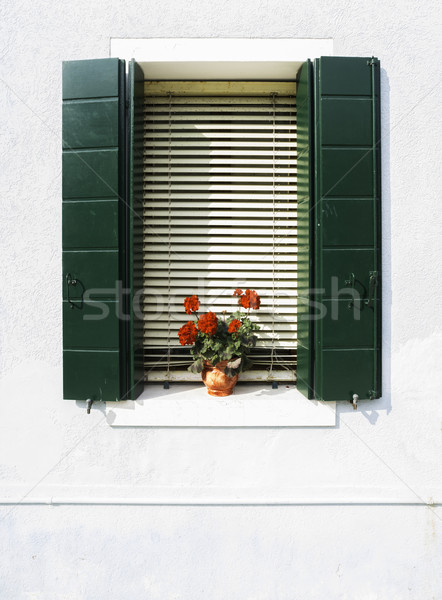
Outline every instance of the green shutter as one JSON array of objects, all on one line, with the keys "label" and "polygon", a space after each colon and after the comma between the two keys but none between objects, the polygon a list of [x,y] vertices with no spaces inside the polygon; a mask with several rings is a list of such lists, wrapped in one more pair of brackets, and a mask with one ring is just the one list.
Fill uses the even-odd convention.
[{"label": "green shutter", "polygon": [[313,266],[313,216],[311,210],[311,199],[313,195],[312,118],[312,64],[309,59],[301,68],[297,89],[297,148],[298,224],[298,311],[297,380],[297,387],[307,398],[314,398],[313,379],[313,352],[314,348],[312,310]]},{"label": "green shutter", "polygon": [[143,328],[143,320],[141,312],[143,300],[142,296],[144,276],[143,267],[143,180],[144,98],[144,75],[140,66],[133,59],[129,65],[129,200],[127,208],[128,237],[129,293],[127,297],[129,303],[127,311],[130,315],[129,326],[129,384],[127,398],[134,399],[139,396],[144,386]]},{"label": "green shutter", "polygon": [[124,119],[124,62],[117,59],[104,59],[68,62],[63,64],[63,294],[63,352],[64,398],[78,400],[121,400],[127,388],[126,347],[126,321],[119,318],[123,309],[119,287],[125,280],[125,226],[124,199],[125,192]]},{"label": "green shutter", "polygon": [[316,60],[314,66],[314,106],[315,116],[314,139],[315,156],[314,205],[315,229],[315,278],[316,298],[324,307],[325,316],[314,322],[315,352],[315,397],[324,400],[351,400],[355,393],[361,399],[376,398],[381,396],[381,374],[380,205],[380,125],[379,60],[367,58],[323,57]]}]

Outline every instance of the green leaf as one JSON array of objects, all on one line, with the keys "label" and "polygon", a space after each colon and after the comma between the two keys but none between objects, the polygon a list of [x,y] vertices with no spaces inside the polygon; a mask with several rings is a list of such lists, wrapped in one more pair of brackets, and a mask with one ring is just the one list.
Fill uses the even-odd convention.
[{"label": "green leaf", "polygon": [[242,369],[243,371],[250,368],[253,364],[253,363],[248,357],[244,357],[243,366],[242,364]]},{"label": "green leaf", "polygon": [[231,361],[227,363],[227,367],[230,369],[236,369],[240,366],[242,359],[241,357],[240,357],[235,360]]},{"label": "green leaf", "polygon": [[203,369],[203,360],[202,358],[198,358],[195,362],[191,364],[188,368],[189,371],[196,374],[201,373]]}]

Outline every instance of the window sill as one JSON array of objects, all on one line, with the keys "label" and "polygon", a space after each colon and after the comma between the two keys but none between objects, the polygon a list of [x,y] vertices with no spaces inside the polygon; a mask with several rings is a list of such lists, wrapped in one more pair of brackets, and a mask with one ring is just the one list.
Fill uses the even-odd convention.
[{"label": "window sill", "polygon": [[106,415],[108,424],[114,427],[333,427],[336,423],[336,403],[308,400],[299,392],[293,384],[287,385],[281,384],[278,389],[271,389],[270,385],[259,383],[240,383],[236,387],[232,396],[221,398],[209,396],[203,384],[171,384],[170,389],[166,390],[160,384],[148,384],[137,401],[106,402]]}]

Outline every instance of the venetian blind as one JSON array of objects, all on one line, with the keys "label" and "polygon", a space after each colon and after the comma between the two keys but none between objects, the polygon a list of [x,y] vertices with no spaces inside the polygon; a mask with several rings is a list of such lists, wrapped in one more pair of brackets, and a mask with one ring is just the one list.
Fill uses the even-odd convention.
[{"label": "venetian blind", "polygon": [[188,348],[179,346],[177,334],[179,328],[190,318],[184,312],[183,301],[186,296],[197,294],[202,302],[201,311],[237,310],[237,300],[231,295],[236,287],[258,290],[262,301],[260,311],[252,311],[252,318],[260,323],[259,341],[253,356],[255,368],[241,375],[242,381],[253,379],[294,380],[296,359],[296,260],[297,248],[296,211],[296,130],[295,83],[225,83],[217,82],[150,82],[146,87],[144,114],[144,333],[146,376],[148,380],[192,380],[196,377],[185,369],[191,361]]}]

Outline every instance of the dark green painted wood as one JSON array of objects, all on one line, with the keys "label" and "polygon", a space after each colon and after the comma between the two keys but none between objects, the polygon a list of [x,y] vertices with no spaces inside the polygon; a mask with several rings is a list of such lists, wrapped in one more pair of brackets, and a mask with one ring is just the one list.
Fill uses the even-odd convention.
[{"label": "dark green painted wood", "polygon": [[373,228],[367,227],[367,223],[372,223],[374,216],[372,199],[366,198],[338,199],[326,197],[322,199],[321,206],[321,220],[323,229],[323,233],[322,237],[323,247],[332,246],[373,246],[374,242]]},{"label": "dark green painted wood", "polygon": [[136,399],[144,389],[144,358],[143,343],[144,339],[143,316],[140,310],[144,279],[143,240],[143,157],[144,135],[143,109],[144,101],[144,75],[140,66],[133,59],[129,65],[129,203],[127,209],[128,237],[128,284],[129,290],[127,311],[130,316],[128,324],[129,328],[128,334],[129,342],[128,362],[129,366],[127,398]]},{"label": "dark green painted wood", "polygon": [[367,75],[367,63],[371,58],[355,57],[322,57],[314,62],[320,68],[318,73],[321,96],[333,95],[344,96],[372,96],[372,88],[371,79]]},{"label": "dark green painted wood", "polygon": [[315,60],[314,95],[315,121],[315,274],[316,300],[322,303],[322,316],[315,324],[315,397],[324,400],[351,400],[354,393],[361,399],[379,397],[381,393],[380,368],[381,329],[380,303],[381,295],[380,286],[374,287],[372,301],[367,305],[370,294],[370,273],[377,272],[380,281],[380,186],[379,63],[368,58],[323,57]]},{"label": "dark green painted wood", "polygon": [[[118,295],[120,277],[119,264],[118,265],[119,254],[118,250],[89,250],[73,251],[69,250],[63,252],[63,266],[65,274],[70,273],[74,279],[77,279],[80,283],[75,286],[69,286],[70,297],[76,299],[80,298],[81,296],[92,299],[102,298],[115,299]],[[67,286],[65,279],[63,290],[63,299],[67,301]]]},{"label": "dark green painted wood", "polygon": [[82,103],[76,102],[65,103],[63,106],[62,116],[63,122],[63,148],[86,148],[97,147],[118,146],[118,117],[119,105],[118,98],[94,101]]},{"label": "dark green painted wood", "polygon": [[[126,386],[126,366],[122,358],[125,342],[123,331],[127,324],[118,317],[124,314],[121,291],[125,278],[125,272],[121,257],[124,252],[125,241],[121,215],[125,194],[124,162],[125,118],[124,63],[116,59],[64,62],[63,71],[63,289],[64,397],[68,399],[117,400],[123,397]],[[76,282],[68,286],[69,277]],[[98,299],[105,302],[90,302]]]},{"label": "dark green painted wood", "polygon": [[118,249],[119,238],[118,235],[118,201],[95,201],[90,199],[86,201],[78,201],[63,202],[63,244],[65,249],[94,248]]},{"label": "dark green painted wood", "polygon": [[93,151],[74,151],[64,152],[62,164],[63,170],[63,199],[77,199],[118,198],[119,194],[119,152],[116,148],[111,150]]},{"label": "dark green painted wood", "polygon": [[373,184],[372,177],[373,167],[371,151],[366,149],[347,148],[323,148],[320,155],[321,169],[321,193],[322,197],[343,197],[347,196],[354,197],[372,197],[373,193]]},{"label": "dark green painted wood", "polygon": [[297,329],[298,333],[297,366],[297,388],[308,398],[314,398],[313,381],[313,306],[312,302],[313,272],[313,214],[311,210],[313,203],[312,107],[312,63],[308,61],[301,67],[297,90],[297,172],[298,208],[297,214],[298,224],[298,266],[297,270],[298,286],[298,318]]},{"label": "dark green painted wood", "polygon": [[367,307],[363,300],[352,301],[351,297],[342,294],[338,299],[330,300],[324,300],[323,305],[326,312],[322,320],[322,345],[324,349],[329,348],[368,348],[372,346],[372,342],[374,322],[374,313],[373,308]]},{"label": "dark green painted wood", "polygon": [[112,59],[104,59],[69,61],[63,63],[63,75],[62,80],[63,96],[63,100],[76,99],[88,99],[100,97],[118,97],[119,93],[119,81],[121,60],[114,58]]},{"label": "dark green painted wood", "polygon": [[63,399],[73,400],[116,401],[120,399],[120,376],[119,351],[91,350],[72,350],[66,349],[63,353]]},{"label": "dark green painted wood", "polygon": [[321,105],[321,113],[322,145],[345,145],[370,146],[372,138],[372,111],[371,100],[366,98],[323,98]]},{"label": "dark green painted wood", "polygon": [[119,322],[118,317],[119,303],[106,301],[88,301],[80,308],[76,307],[72,307],[70,303],[63,301],[63,337],[65,349],[95,349],[98,347],[102,349],[110,349],[119,350]]},{"label": "dark green painted wood", "polygon": [[372,349],[366,349],[350,348],[352,349],[324,350],[321,357],[322,395],[325,400],[332,401],[341,401],[343,400],[352,401],[353,394],[357,394],[360,399],[373,399],[373,386],[374,354]]},{"label": "dark green painted wood", "polygon": [[351,273],[355,273],[355,283],[354,288],[362,297],[368,298],[369,276],[370,271],[375,270],[375,265],[373,257],[373,252],[371,248],[361,248],[355,247],[350,249],[322,248],[322,254],[321,258],[322,266],[322,280],[323,298],[326,299],[339,297],[345,289],[353,289],[345,283],[350,277]]}]

